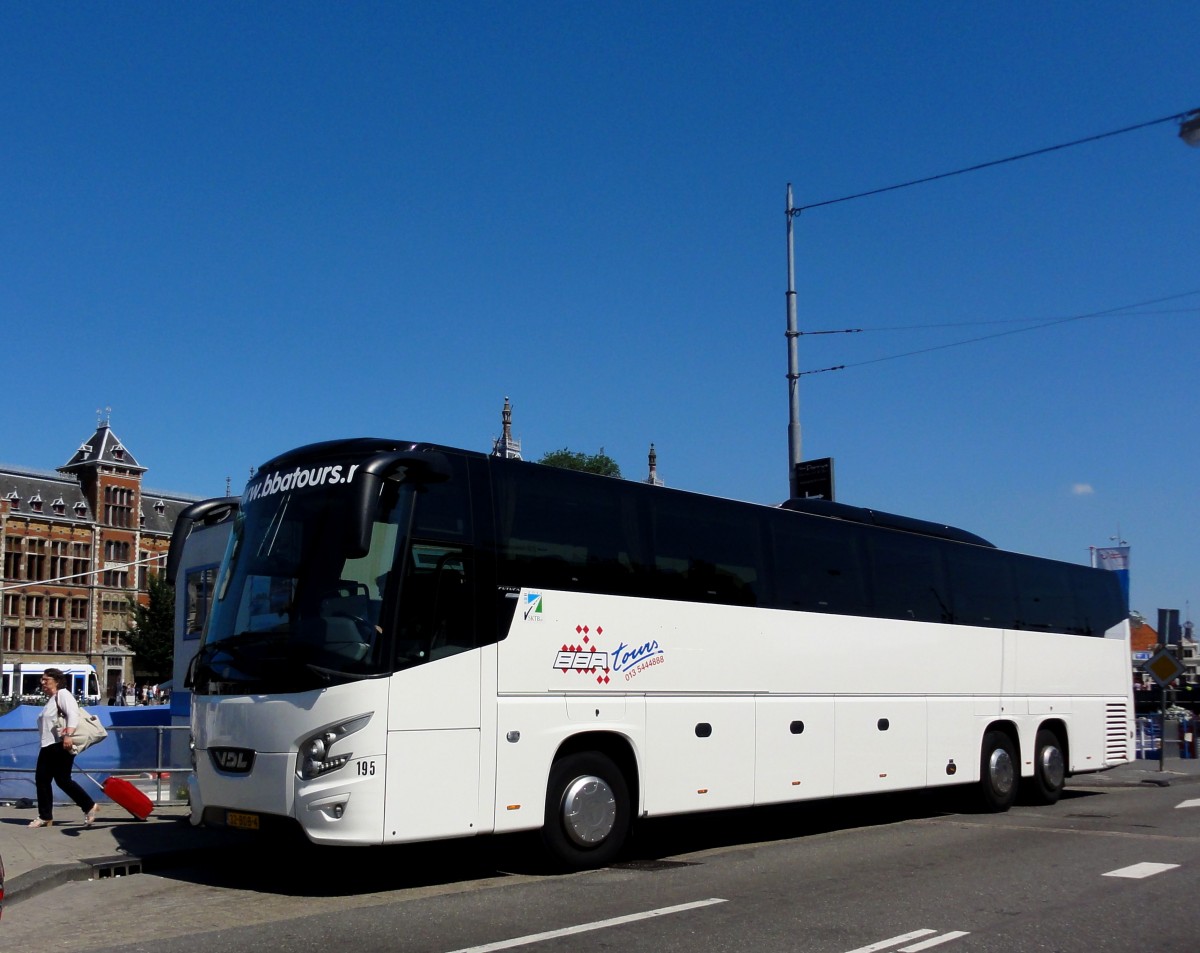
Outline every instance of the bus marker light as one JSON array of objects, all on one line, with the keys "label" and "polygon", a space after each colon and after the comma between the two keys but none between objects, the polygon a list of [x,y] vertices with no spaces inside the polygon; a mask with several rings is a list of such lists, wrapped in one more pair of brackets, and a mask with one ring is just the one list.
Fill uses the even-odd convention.
[{"label": "bus marker light", "polygon": [[700,795],[704,795],[708,793],[708,789],[698,789],[697,793]]},{"label": "bus marker light", "polygon": [[506,810],[511,811],[515,811],[520,809],[521,805],[517,804],[506,805]]}]

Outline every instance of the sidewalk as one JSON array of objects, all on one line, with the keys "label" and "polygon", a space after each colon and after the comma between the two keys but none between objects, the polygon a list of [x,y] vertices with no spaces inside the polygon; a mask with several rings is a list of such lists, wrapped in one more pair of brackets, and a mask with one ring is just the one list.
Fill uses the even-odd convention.
[{"label": "sidewalk", "polygon": [[5,898],[6,906],[68,882],[131,874],[174,866],[194,854],[236,844],[246,845],[245,833],[217,828],[191,827],[187,805],[156,806],[148,821],[139,821],[114,803],[104,801],[93,828],[84,828],[81,811],[73,804],[55,804],[55,824],[50,828],[30,829],[27,824],[38,815],[34,807],[22,808],[8,803],[0,804],[0,853],[6,869]]}]

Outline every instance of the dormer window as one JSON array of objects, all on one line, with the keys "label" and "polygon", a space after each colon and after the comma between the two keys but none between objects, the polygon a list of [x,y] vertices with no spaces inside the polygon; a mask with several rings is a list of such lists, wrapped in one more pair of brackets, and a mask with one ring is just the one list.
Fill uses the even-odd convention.
[{"label": "dormer window", "polygon": [[61,496],[54,500],[51,505],[53,512],[57,515],[64,515],[66,507],[65,502]]},{"label": "dormer window", "polygon": [[139,508],[139,527],[145,528],[146,518],[143,510]]},{"label": "dormer window", "polygon": [[125,451],[124,447],[119,442],[113,446],[112,451],[111,451],[114,458],[120,461],[124,459]]},{"label": "dormer window", "polygon": [[31,510],[36,513],[42,513],[43,502],[39,492],[34,494],[36,495],[29,500]]},{"label": "dormer window", "polygon": [[73,508],[76,516],[81,518],[86,517],[87,511],[87,503],[80,501],[75,503]]},{"label": "dormer window", "polygon": [[10,504],[12,510],[16,511],[20,509],[21,498],[14,488],[5,498]]},{"label": "dormer window", "polygon": [[165,502],[161,499],[154,502],[154,508],[157,514],[161,516],[165,514]]}]

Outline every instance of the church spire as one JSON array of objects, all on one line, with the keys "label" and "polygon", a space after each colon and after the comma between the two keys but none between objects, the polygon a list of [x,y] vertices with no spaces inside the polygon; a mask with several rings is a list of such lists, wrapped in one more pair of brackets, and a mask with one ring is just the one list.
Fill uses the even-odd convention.
[{"label": "church spire", "polygon": [[657,470],[657,455],[654,444],[651,442],[648,457],[649,476],[643,482],[650,485],[657,486],[665,486],[664,482],[659,478]]},{"label": "church spire", "polygon": [[520,441],[512,439],[512,407],[509,397],[506,395],[502,413],[502,436],[493,441],[492,455],[508,459],[522,460]]}]

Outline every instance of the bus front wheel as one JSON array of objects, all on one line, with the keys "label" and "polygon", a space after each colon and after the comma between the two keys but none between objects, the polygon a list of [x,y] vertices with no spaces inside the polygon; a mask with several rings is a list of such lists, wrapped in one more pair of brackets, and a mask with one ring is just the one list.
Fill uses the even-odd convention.
[{"label": "bus front wheel", "polygon": [[1007,811],[1016,800],[1019,775],[1018,760],[1013,742],[1005,732],[993,729],[985,734],[981,754],[980,792],[984,806],[989,811],[998,813]]},{"label": "bus front wheel", "polygon": [[631,822],[631,808],[627,782],[619,769],[608,757],[597,752],[581,752],[561,758],[553,765],[548,782],[545,815],[542,835],[545,846],[556,862],[569,869],[577,870],[605,866],[616,856],[624,844]]}]

